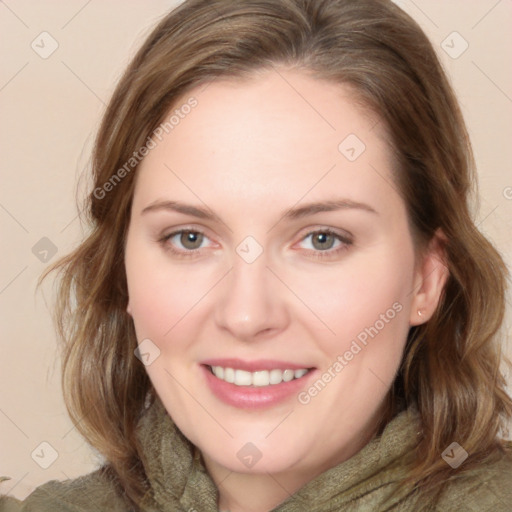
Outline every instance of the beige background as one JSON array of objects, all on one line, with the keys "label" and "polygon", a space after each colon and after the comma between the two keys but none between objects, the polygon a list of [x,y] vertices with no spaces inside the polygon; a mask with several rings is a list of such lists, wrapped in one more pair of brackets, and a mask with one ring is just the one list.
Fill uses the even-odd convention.
[{"label": "beige background", "polygon": [[[50,245],[41,238],[47,237],[58,251],[46,255],[49,262],[69,251],[80,239],[82,233],[74,201],[79,175],[88,164],[92,139],[105,105],[120,74],[155,22],[178,2],[170,0],[155,0],[151,2],[82,0],[43,2],[24,0],[7,0],[0,3],[0,32],[3,36],[0,82],[2,187],[0,193],[0,226],[2,237],[0,284],[1,330],[0,386],[0,474],[12,477],[0,486],[0,491],[22,498],[43,482],[53,479],[72,478],[93,470],[98,459],[73,428],[64,408],[60,391],[59,358],[49,310],[52,295],[51,282],[35,293],[35,284],[46,263],[41,261]],[[512,0],[402,0],[396,2],[418,21],[434,43],[457,91],[473,142],[479,169],[481,204],[475,215],[479,227],[497,246],[511,265],[512,241],[512,175],[510,166],[512,151],[512,91],[511,52]],[[59,455],[46,470],[37,465],[51,462],[52,450],[42,444],[48,442]],[[52,49],[52,37],[59,46],[47,59],[39,55]],[[506,331],[510,339],[511,309],[510,294]]]}]

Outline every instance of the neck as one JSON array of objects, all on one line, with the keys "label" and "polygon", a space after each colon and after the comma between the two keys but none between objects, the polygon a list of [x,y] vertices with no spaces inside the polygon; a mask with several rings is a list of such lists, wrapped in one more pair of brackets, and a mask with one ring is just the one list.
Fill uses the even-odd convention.
[{"label": "neck", "polygon": [[283,472],[273,473],[238,473],[230,470],[220,465],[206,455],[202,454],[205,466],[207,470],[219,491],[219,512],[268,512],[272,510],[295,493],[305,485],[329,469],[338,465],[358,453],[375,436],[378,424],[375,420],[368,429],[353,436],[350,442],[331,458],[321,464],[305,465],[298,461],[297,466],[301,465],[301,469],[295,468]]}]

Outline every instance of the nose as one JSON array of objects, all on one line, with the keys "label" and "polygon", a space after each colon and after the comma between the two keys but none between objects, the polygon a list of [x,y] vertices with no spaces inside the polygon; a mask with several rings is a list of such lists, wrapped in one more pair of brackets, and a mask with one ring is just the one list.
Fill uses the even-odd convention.
[{"label": "nose", "polygon": [[235,255],[232,268],[228,275],[223,279],[215,308],[215,318],[218,328],[229,332],[232,337],[241,341],[251,341],[274,335],[286,328],[289,321],[289,315],[284,296],[285,292],[284,286],[267,267],[267,261],[265,252],[255,261],[249,264],[237,255]]}]

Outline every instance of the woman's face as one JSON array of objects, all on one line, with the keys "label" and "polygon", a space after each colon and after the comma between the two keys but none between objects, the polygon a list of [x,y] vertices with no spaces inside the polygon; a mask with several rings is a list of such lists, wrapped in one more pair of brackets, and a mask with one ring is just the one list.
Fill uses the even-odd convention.
[{"label": "woman's face", "polygon": [[173,111],[192,97],[193,108],[183,108],[169,131],[158,137],[139,168],[125,253],[130,307],[147,372],[166,409],[184,435],[200,449],[209,466],[237,472],[274,473],[293,471],[314,475],[352,456],[369,441],[381,416],[384,401],[398,369],[409,327],[420,320],[417,316],[422,286],[404,204],[393,181],[393,167],[381,124],[361,112],[348,90],[293,71],[267,72],[247,82],[214,81],[204,90],[197,89],[178,102]]}]

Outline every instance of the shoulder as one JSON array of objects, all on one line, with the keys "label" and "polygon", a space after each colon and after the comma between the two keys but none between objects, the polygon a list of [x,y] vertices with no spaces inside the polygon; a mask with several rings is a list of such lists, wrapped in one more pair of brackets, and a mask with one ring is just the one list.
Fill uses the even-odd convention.
[{"label": "shoulder", "polygon": [[497,460],[489,461],[484,461],[476,467],[462,473],[449,482],[438,503],[436,510],[443,511],[461,510],[461,506],[467,512],[483,512],[487,511],[498,512],[507,512],[511,511],[512,495],[512,443],[508,443],[508,453]]},{"label": "shoulder", "polygon": [[116,493],[115,488],[104,475],[103,471],[99,469],[91,473],[72,480],[62,481],[50,481],[36,488],[25,500],[21,501],[5,496],[0,496],[0,512],[95,512],[99,510],[108,510],[114,512],[131,512],[120,496]]}]

